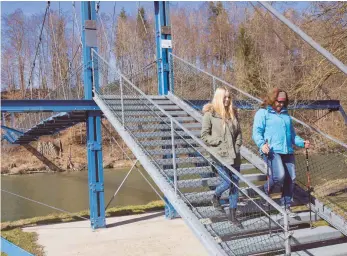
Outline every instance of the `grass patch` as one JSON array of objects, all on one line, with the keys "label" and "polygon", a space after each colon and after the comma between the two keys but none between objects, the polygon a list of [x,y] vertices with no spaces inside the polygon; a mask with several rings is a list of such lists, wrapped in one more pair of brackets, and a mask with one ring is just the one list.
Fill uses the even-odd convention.
[{"label": "grass patch", "polygon": [[[21,228],[17,228],[6,231],[1,231],[1,236],[12,243],[20,247],[26,251],[31,253],[34,255],[40,256],[44,255],[43,251],[43,247],[37,244],[37,239],[38,237],[36,233],[32,232],[23,232]],[[1,256],[6,255],[5,253],[1,253]]]},{"label": "grass patch", "polygon": [[[10,222],[1,223],[1,236],[14,244],[35,255],[41,256],[44,255],[43,250],[41,246],[37,244],[37,234],[29,232],[23,232],[22,228],[31,226],[52,224],[59,223],[78,221],[83,220],[79,217],[89,218],[89,211],[85,210],[74,214],[74,216],[66,214],[53,214]],[[121,216],[140,214],[153,211],[164,210],[164,202],[160,201],[154,201],[144,205],[135,205],[120,207],[115,207],[111,208],[106,211],[106,217]],[[1,256],[5,256],[5,253],[1,253]]]},{"label": "grass patch", "polygon": [[[79,217],[89,218],[89,210],[85,210],[74,214],[74,216],[67,214],[63,213],[63,214],[58,213],[50,214],[51,215],[37,217],[10,222],[1,223],[1,231],[6,230],[17,228],[21,228],[31,226],[59,223],[77,221],[83,220]],[[106,212],[106,217],[121,216],[139,214],[159,210],[163,210],[164,206],[164,202],[160,201],[154,201],[144,205],[133,205],[121,207],[117,207],[109,208]]]}]

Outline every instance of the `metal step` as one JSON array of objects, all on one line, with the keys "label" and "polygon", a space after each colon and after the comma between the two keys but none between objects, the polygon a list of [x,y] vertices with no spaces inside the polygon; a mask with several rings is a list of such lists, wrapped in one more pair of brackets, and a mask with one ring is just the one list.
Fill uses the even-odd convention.
[{"label": "metal step", "polygon": [[[169,119],[171,118],[162,117],[164,118],[156,117],[147,117],[149,118],[143,117],[139,118],[133,117],[125,117],[125,121],[128,123],[141,123],[156,122],[160,123],[161,122],[165,122],[169,124],[171,120]],[[191,117],[175,117],[176,120],[180,122],[195,122],[195,120]]]},{"label": "metal step", "polygon": [[[201,175],[209,175],[213,173],[211,166],[205,166],[203,167],[197,167],[181,168],[177,168],[176,173],[177,171],[177,176],[192,175],[196,174]],[[174,170],[172,169],[166,169],[164,171],[167,176],[173,176],[174,174]]]},{"label": "metal step", "polygon": [[[147,147],[164,146],[172,146],[171,141],[172,140],[152,140],[150,141],[143,141],[139,142],[142,146]],[[195,140],[191,139],[184,139],[186,140],[180,139],[176,139],[175,141],[175,145],[197,145],[197,143]]]},{"label": "metal step", "polygon": [[[154,111],[147,109],[143,108],[136,111],[125,111],[124,114],[126,116],[137,116],[141,117],[152,116],[154,117],[159,116],[166,116],[163,112],[159,111]],[[188,116],[188,114],[184,111],[168,111],[169,114],[173,116]],[[115,113],[120,116],[122,112],[120,111],[116,111]]]},{"label": "metal step", "polygon": [[[127,129],[132,131],[147,130],[154,130],[156,131],[162,129],[167,129],[169,132],[170,128],[170,124],[162,124],[148,125],[144,125],[140,124],[142,125],[127,125],[126,127]],[[201,124],[196,122],[194,123],[183,123],[182,126],[190,130],[191,131],[196,131],[192,129],[199,129],[199,133],[200,132],[201,126]],[[177,128],[176,130],[182,130]]]},{"label": "metal step", "polygon": [[[132,133],[134,134],[136,138],[155,138],[166,137],[171,139],[171,131],[164,131],[160,132],[156,131],[158,132],[142,132]],[[185,136],[186,137],[191,137],[188,135],[183,131],[175,131],[174,135],[176,136],[174,137],[178,137],[180,138]],[[192,134],[198,137],[200,137],[200,131],[192,131]]]},{"label": "metal step", "polygon": [[179,180],[177,183],[178,187],[181,188],[198,188],[204,186],[204,187],[211,186],[216,186],[220,184],[222,180],[218,177],[214,177],[212,178],[193,179],[189,180]]},{"label": "metal step", "polygon": [[[219,177],[214,177],[212,178],[195,179],[185,180],[181,180],[177,183],[180,188],[197,188],[203,186],[216,186],[220,184],[221,182],[221,178]],[[257,181],[261,181],[266,180],[266,175],[262,174],[244,174],[246,175],[242,175],[249,181],[252,182]],[[241,183],[242,183],[242,181],[238,182]]]},{"label": "metal step", "polygon": [[340,243],[342,244],[338,244],[321,247],[318,248],[308,249],[291,253],[292,256],[346,256],[347,254],[347,243]]},{"label": "metal step", "polygon": [[[124,111],[140,111],[138,110],[142,107],[138,105],[124,105],[123,107]],[[175,105],[161,105],[160,107],[165,110],[181,110],[181,108]],[[114,111],[122,111],[122,106],[120,105],[113,105],[106,103],[111,110]]]},{"label": "metal step", "polygon": [[[176,170],[177,174],[177,176],[191,175],[196,174],[201,175],[205,175],[214,173],[211,166],[205,166],[203,167],[195,167],[183,168],[179,168]],[[255,167],[251,164],[241,164],[241,169],[240,167],[241,172],[247,170],[253,169]],[[163,171],[169,176],[173,176],[174,174],[174,170],[172,169],[167,169]]]},{"label": "metal step", "polygon": [[[198,217],[199,215],[201,219],[210,219],[209,223],[210,222],[218,222],[223,221],[227,219],[227,214],[229,210],[229,206],[225,204],[225,207],[223,206],[224,211],[222,212],[217,210],[212,206],[200,206],[193,208],[193,210],[196,214]],[[241,214],[239,213],[245,214],[256,213],[260,211],[259,207],[258,207],[253,203],[246,205],[242,200],[238,200],[238,210],[237,214]]]},{"label": "metal step", "polygon": [[[190,203],[195,204],[200,204],[212,202],[211,201],[215,192],[216,191],[212,190],[210,191],[198,192],[184,193],[184,196],[188,199]],[[226,190],[221,196],[221,200],[226,201],[228,200],[229,194],[229,190]],[[242,197],[244,194],[243,195],[241,191],[239,194],[239,197]]]},{"label": "metal step", "polygon": [[[121,99],[121,97],[120,95],[104,94],[103,95],[99,95],[100,98],[106,100],[114,100]],[[145,99],[144,99],[140,96],[127,95],[123,95],[123,99],[130,100],[138,100],[142,99],[143,100],[147,100]],[[149,98],[153,100],[163,100],[167,99],[166,96],[160,95],[145,95]]]},{"label": "metal step", "polygon": [[[283,249],[284,247],[283,233],[278,233],[278,235],[269,234],[233,240],[220,243],[225,250],[230,252],[230,248],[232,248],[232,253],[239,255],[250,255],[254,254],[267,252],[272,250],[276,250]],[[292,246],[306,244],[340,238],[342,235],[342,233],[333,228],[326,226],[322,226],[314,229],[314,233],[310,228],[294,230],[290,240],[290,243]]]},{"label": "metal step", "polygon": [[[197,151],[203,154],[206,153],[207,153],[204,148],[198,147],[194,149],[195,148],[188,147],[190,148],[175,148],[175,151],[176,155],[183,154],[194,154],[199,155],[199,153],[197,153]],[[161,156],[166,155],[171,155],[172,153],[172,149],[163,149],[159,150],[147,150],[147,152],[151,155],[157,155]]]},{"label": "metal step", "polygon": [[[214,190],[209,190],[211,191],[183,193],[185,194],[184,195],[190,202],[191,203],[195,205],[210,204],[211,201],[214,194]],[[243,204],[249,203],[248,210],[254,212],[255,209],[257,211],[258,211],[258,207],[254,206],[254,211],[251,206],[254,203],[249,202],[250,198],[259,205],[262,205],[263,201],[259,199],[258,200],[259,196],[256,192],[254,192],[252,188],[253,193],[253,197],[249,197],[247,192],[246,194],[242,193],[246,190],[248,189],[244,188],[239,191],[239,199],[241,203],[241,200]],[[227,203],[229,199],[229,189],[222,194],[220,199],[222,204],[223,203]],[[294,199],[292,203],[292,206],[303,205],[304,203],[299,200],[295,199]],[[280,198],[273,198],[271,199],[280,205]],[[266,212],[268,209],[266,206],[265,208]],[[209,177],[205,173],[205,177]]]},{"label": "metal step", "polygon": [[[147,100],[143,100],[137,99],[138,100],[133,99],[129,99],[125,98],[127,99],[123,99],[123,104],[134,105],[141,105],[139,104],[147,105],[145,104],[152,105]],[[170,100],[162,99],[155,99],[154,102],[159,105],[174,105]],[[119,99],[108,99],[106,100],[107,104],[117,105],[121,105],[121,100]]]},{"label": "metal step", "polygon": [[[201,157],[187,157],[185,158],[176,158],[176,164],[188,164],[186,163],[193,164],[203,164],[208,165],[209,163],[205,158]],[[166,159],[158,159],[155,161],[159,164],[164,165],[168,165],[173,164],[173,160],[172,158],[168,158]]]},{"label": "metal step", "polygon": [[[252,218],[246,217],[243,218],[238,216],[238,220],[242,223],[242,228],[238,228],[229,221],[225,221],[217,222],[206,225],[207,229],[214,232],[217,235],[223,239],[230,238],[227,240],[234,239],[240,235],[250,235],[251,233],[265,231],[269,229],[269,217],[262,214],[262,216]],[[289,225],[296,225],[308,223],[310,222],[310,216],[309,212],[302,212],[297,214],[299,215],[294,218],[289,218]],[[283,216],[279,214],[270,214],[271,220],[270,225],[272,229],[281,229],[276,223],[283,226],[284,222]],[[314,213],[311,214],[314,216]]]}]

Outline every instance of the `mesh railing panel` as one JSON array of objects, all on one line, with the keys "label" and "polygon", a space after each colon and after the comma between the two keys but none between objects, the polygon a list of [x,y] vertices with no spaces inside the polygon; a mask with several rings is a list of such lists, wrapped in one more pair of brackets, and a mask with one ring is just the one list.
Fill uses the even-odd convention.
[{"label": "mesh railing panel", "polygon": [[147,95],[158,95],[158,86],[157,67],[156,62],[153,62],[144,67],[143,69],[133,73],[133,74],[126,75],[132,83],[145,93]]},{"label": "mesh railing panel", "polygon": [[221,183],[221,178],[216,176],[214,171],[218,166],[218,161],[207,152],[203,145],[199,144],[190,132],[182,128],[183,125],[195,122],[190,116],[180,116],[174,117],[175,121],[166,114],[155,104],[127,79],[115,70],[110,74],[108,63],[93,51],[93,66],[102,74],[108,70],[109,82],[100,84],[96,92],[99,97],[142,149],[161,175],[166,179],[179,198],[183,200],[212,236],[219,242],[221,247],[230,255],[247,255],[271,251],[284,251],[285,246],[284,215],[273,207],[263,208],[263,194],[254,185],[241,175],[237,178],[237,170],[231,169],[233,179],[226,177],[233,185],[239,196],[237,211],[237,217],[242,225],[237,225],[229,221],[227,217],[228,211],[228,199],[229,195],[227,191],[221,196],[225,202],[223,210],[219,211],[211,207],[211,200],[216,186]]},{"label": "mesh railing panel", "polygon": [[[42,97],[38,97],[37,99],[53,100],[65,100],[80,99],[84,98],[83,75],[84,68],[82,66],[76,70],[65,82],[65,83],[58,86],[55,90],[51,91],[46,95]],[[17,120],[12,128],[24,132],[30,129],[39,124],[45,120],[55,115],[59,115],[62,113],[56,112],[39,112],[35,113],[25,113],[21,114]]]},{"label": "mesh railing panel", "polygon": [[[294,126],[298,135],[305,139],[310,140],[311,144],[309,151],[309,167],[311,182],[311,186],[314,190],[313,194],[321,201],[328,205],[347,220],[347,145],[314,128],[307,125],[299,121],[293,120]],[[187,62],[179,57],[172,54],[170,60],[171,75],[173,76],[174,86],[174,94],[182,99],[195,108],[201,110],[202,106],[212,99],[214,90],[219,86],[227,86],[233,99],[234,104],[238,110],[238,115],[240,120],[243,137],[243,144],[255,153],[259,153],[258,149],[252,139],[252,129],[254,116],[256,111],[260,105],[260,100],[224,81],[206,72]],[[297,183],[303,187],[307,186],[307,174],[305,154],[305,150],[300,148],[296,148],[296,167]],[[197,90],[192,91],[198,83],[192,81],[202,81]]]}]

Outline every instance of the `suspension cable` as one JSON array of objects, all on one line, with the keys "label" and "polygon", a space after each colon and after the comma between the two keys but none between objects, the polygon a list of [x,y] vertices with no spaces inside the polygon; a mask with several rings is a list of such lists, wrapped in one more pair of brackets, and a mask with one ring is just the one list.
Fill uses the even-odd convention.
[{"label": "suspension cable", "polygon": [[79,36],[80,45],[82,46],[81,32],[79,28],[78,23],[76,11],[75,6],[75,1],[72,2],[72,3],[74,15],[75,22],[77,27],[77,29]]},{"label": "suspension cable", "polygon": [[252,6],[254,9],[260,16],[265,22],[266,23],[268,24],[270,28],[279,39],[284,45],[287,49],[288,51],[292,50],[290,48],[282,38],[276,31],[273,27],[273,25],[268,23],[268,22],[265,17],[259,10],[252,2],[249,2]]},{"label": "suspension cable", "polygon": [[96,13],[100,21],[101,25],[104,35],[104,37],[105,37],[108,48],[108,52],[107,50],[108,53],[111,49],[108,38],[104,24],[103,20],[102,19],[100,13],[99,15],[100,5],[100,1],[99,1],[96,6]]},{"label": "suspension cable", "polygon": [[38,201],[36,200],[31,199],[27,197],[22,196],[12,192],[2,189],[1,190],[1,191],[12,195],[35,203],[51,208],[68,214],[72,216],[75,216],[84,220],[89,220],[89,219],[78,215],[73,213],[60,208],[55,207]]},{"label": "suspension cable", "polygon": [[[40,56],[42,57],[43,63],[45,63],[45,54],[43,44],[42,42],[41,47],[41,52]],[[43,70],[43,72],[47,77],[48,72],[47,73],[46,65],[43,64],[42,66]],[[46,79],[46,83],[48,84],[47,78]]]},{"label": "suspension cable", "polygon": [[[60,63],[60,58],[59,60],[60,54],[59,54],[60,52],[57,45],[57,41],[55,35],[55,33],[53,25],[53,20],[51,14],[49,16],[52,30],[53,42],[54,45],[57,52],[57,53],[58,58],[57,59],[59,71],[61,82],[63,82],[62,69]],[[63,87],[63,91],[64,97],[65,99],[65,91]]]},{"label": "suspension cable", "polygon": [[[112,47],[114,36],[114,30],[116,22],[115,21],[115,14],[116,6],[116,2],[115,0],[114,5],[112,19],[112,25],[111,36],[111,40],[110,44]],[[110,51],[111,53],[111,48]]]},{"label": "suspension cable", "polygon": [[136,160],[126,175],[121,183],[112,197],[109,201],[105,208],[105,212],[106,211],[108,207],[111,203],[120,190],[123,185],[130,174],[136,165],[138,161],[139,160]]},{"label": "suspension cable", "polygon": [[145,30],[146,34],[149,34],[147,32],[147,28],[146,28],[144,20],[140,11],[140,2],[138,2],[138,13],[141,19],[143,26]]},{"label": "suspension cable", "polygon": [[129,73],[131,74],[127,74],[125,75],[131,79],[135,76],[141,73],[145,70],[149,68],[154,64],[158,62],[155,60],[146,65],[142,68],[136,71],[133,74]]},{"label": "suspension cable", "polygon": [[[38,53],[39,47],[42,40],[42,34],[44,26],[46,19],[47,14],[50,7],[50,1],[48,1],[47,4],[45,12],[43,21],[41,26],[39,39],[38,43],[36,47],[36,51],[35,54],[34,59],[30,73],[28,84],[27,88],[31,87],[31,100],[33,97],[33,93],[32,89],[31,82],[32,77],[34,68],[35,68],[35,64]],[[24,97],[25,99],[26,90],[24,92]]]},{"label": "suspension cable", "polygon": [[[130,161],[133,161],[129,156],[123,149],[119,144],[117,140],[112,136],[112,134],[106,126],[102,123],[103,128],[108,132],[112,139],[117,145],[125,155]],[[141,171],[137,166],[135,166],[136,168],[145,180],[150,186],[159,197],[162,201],[164,201],[163,197],[160,194],[156,189],[144,175]],[[136,161],[138,161],[137,159]]]}]

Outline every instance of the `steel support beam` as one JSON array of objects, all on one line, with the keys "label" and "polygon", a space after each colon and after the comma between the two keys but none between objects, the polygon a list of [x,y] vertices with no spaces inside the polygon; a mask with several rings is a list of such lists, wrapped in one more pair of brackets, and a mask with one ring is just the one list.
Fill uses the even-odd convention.
[{"label": "steel support beam", "polygon": [[101,122],[101,118],[99,113],[90,112],[88,116],[87,127],[87,144],[88,172],[89,192],[90,214],[91,225],[93,229],[99,228],[106,227],[105,219],[104,188],[103,166],[102,155],[102,143]]},{"label": "steel support beam", "polygon": [[[288,106],[288,110],[320,110],[341,111],[342,108],[339,100],[299,100],[295,102],[291,101],[290,101]],[[258,109],[258,105],[255,105],[246,100],[234,100],[233,103],[236,108],[244,110],[253,110]],[[186,101],[187,101],[197,109],[202,109],[203,106],[209,102],[209,100],[208,99],[204,100],[191,100],[187,99]]]},{"label": "steel support beam", "polygon": [[[91,227],[94,229],[106,227],[105,216],[104,191],[104,185],[102,153],[102,142],[101,119],[101,112],[89,111],[86,125],[87,127],[87,147],[88,169],[89,198]],[[97,38],[96,31],[96,16],[95,1],[87,1],[85,2],[81,2],[82,14],[82,35],[83,57],[83,63],[86,67],[84,71],[84,84],[85,100],[92,100],[93,94],[93,85],[98,90],[98,79],[97,70],[92,71],[92,59],[91,52],[92,48],[97,51],[97,46],[96,42]]]},{"label": "steel support beam", "polygon": [[34,255],[28,252],[16,245],[10,242],[2,237],[1,238],[1,254],[3,253],[7,255],[25,256],[32,256]]},{"label": "steel support beam", "polygon": [[[169,2],[163,1],[154,1],[155,16],[156,46],[158,78],[158,95],[167,95],[169,91],[173,91],[173,83],[170,84],[170,75],[169,60],[169,56],[172,51],[171,30],[170,19],[169,6]],[[166,197],[164,197],[165,203],[165,214],[166,218],[171,219],[179,216],[178,214]],[[165,155],[164,158],[171,158],[171,155]]]},{"label": "steel support beam", "polygon": [[158,78],[158,91],[159,95],[167,95],[168,91],[173,91],[173,84],[169,85],[169,55],[172,51],[171,30],[169,8],[169,2],[163,1],[155,1],[154,3],[155,15],[156,47]]},{"label": "steel support beam", "polygon": [[82,111],[100,111],[99,107],[95,103],[93,100],[1,100],[1,112],[59,112]]},{"label": "steel support beam", "polygon": [[24,133],[20,131],[13,128],[8,127],[4,125],[1,125],[1,129],[2,129],[6,131],[15,133],[19,136],[24,134]]}]

